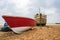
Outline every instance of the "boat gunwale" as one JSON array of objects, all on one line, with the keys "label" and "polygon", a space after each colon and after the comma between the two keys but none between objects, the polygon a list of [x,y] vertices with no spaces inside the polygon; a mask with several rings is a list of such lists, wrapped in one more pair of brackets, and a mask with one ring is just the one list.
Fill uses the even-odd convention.
[{"label": "boat gunwale", "polygon": [[1,17],[12,17],[21,18],[19,17],[24,18],[30,19],[34,21],[37,21],[32,18],[25,17],[21,16],[12,16],[4,15]]}]

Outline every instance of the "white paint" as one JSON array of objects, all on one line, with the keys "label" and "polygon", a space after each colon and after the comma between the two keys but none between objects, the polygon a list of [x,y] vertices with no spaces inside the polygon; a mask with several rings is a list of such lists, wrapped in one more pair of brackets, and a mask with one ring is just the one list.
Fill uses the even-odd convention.
[{"label": "white paint", "polygon": [[31,28],[32,27],[26,27],[28,26],[24,27],[21,27],[11,28],[13,31],[14,32],[20,34],[18,33],[22,33],[22,32],[27,30]]}]

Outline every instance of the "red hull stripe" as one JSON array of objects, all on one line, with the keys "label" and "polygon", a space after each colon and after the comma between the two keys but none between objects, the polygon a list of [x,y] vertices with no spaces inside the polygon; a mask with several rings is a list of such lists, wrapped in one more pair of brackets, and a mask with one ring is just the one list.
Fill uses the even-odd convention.
[{"label": "red hull stripe", "polygon": [[23,27],[28,26],[32,27],[36,26],[36,21],[30,18],[18,17],[7,16],[3,16],[3,17],[8,24],[11,28],[18,27],[20,27],[25,26]]}]

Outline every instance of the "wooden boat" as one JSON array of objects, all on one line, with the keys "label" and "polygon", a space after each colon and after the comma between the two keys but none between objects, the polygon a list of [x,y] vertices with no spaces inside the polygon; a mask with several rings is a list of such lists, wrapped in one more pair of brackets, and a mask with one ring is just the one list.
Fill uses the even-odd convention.
[{"label": "wooden boat", "polygon": [[12,31],[16,33],[20,33],[31,28],[36,26],[36,21],[33,19],[25,17],[21,17],[11,16],[2,16],[7,23],[8,23],[9,27]]}]

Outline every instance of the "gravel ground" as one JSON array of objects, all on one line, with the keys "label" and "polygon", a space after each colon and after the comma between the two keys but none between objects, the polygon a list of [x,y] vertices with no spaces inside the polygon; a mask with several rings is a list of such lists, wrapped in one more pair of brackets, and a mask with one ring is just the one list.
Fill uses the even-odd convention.
[{"label": "gravel ground", "polygon": [[37,27],[32,30],[27,30],[29,31],[24,32],[21,34],[15,34],[12,32],[0,32],[0,40],[60,40],[60,26],[48,26],[46,27]]}]

